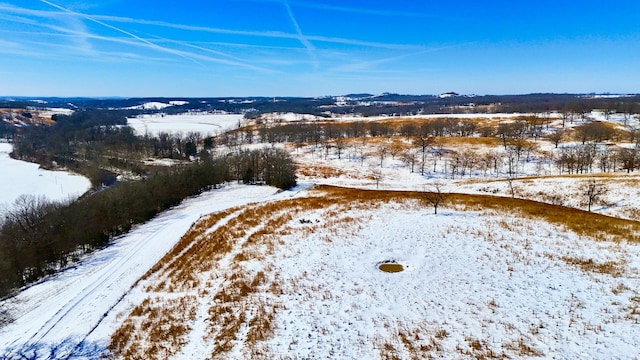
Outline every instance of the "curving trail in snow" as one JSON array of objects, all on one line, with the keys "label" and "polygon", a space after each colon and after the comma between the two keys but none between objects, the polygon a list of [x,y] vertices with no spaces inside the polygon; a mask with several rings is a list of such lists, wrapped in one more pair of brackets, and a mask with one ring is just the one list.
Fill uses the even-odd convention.
[{"label": "curving trail in snow", "polygon": [[[118,239],[110,246],[92,254],[78,264],[22,291],[14,297],[0,303],[0,310],[8,309],[15,321],[0,329],[0,359],[24,358],[31,359],[75,359],[96,357],[105,350],[111,330],[109,325],[104,325],[104,318],[114,319],[114,307],[122,300],[134,283],[172,247],[197,219],[203,215],[252,202],[295,196],[293,192],[277,192],[276,188],[264,186],[230,186],[211,191],[185,201],[180,205],[163,213],[147,223],[137,227],[128,234]],[[86,341],[90,334],[94,340]]]}]

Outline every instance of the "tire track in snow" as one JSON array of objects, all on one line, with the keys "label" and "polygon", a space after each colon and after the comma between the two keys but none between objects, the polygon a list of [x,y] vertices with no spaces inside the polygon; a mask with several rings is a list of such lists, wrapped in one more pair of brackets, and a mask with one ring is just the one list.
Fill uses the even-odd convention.
[{"label": "tire track in snow", "polygon": [[[25,313],[29,318],[10,325],[1,332],[8,337],[0,341],[0,358],[58,359],[71,358],[82,355],[85,350],[86,340],[90,339],[89,347],[95,346],[94,341],[104,342],[103,334],[94,340],[90,335],[98,331],[102,334],[105,327],[105,319],[113,317],[113,310],[126,299],[136,281],[171,249],[194,223],[205,214],[220,211],[254,202],[297,196],[301,189],[296,192],[274,193],[273,188],[237,187],[231,186],[222,190],[216,190],[207,195],[195,197],[190,201],[164,213],[154,220],[142,225],[136,230],[124,235],[125,239],[112,245],[115,252],[113,263],[103,264],[101,269],[80,274],[72,282],[77,284],[70,287],[67,279],[60,284],[68,289],[62,291],[66,298],[58,300],[43,293],[38,296],[44,296],[36,307],[49,310]],[[87,263],[78,266],[97,267],[90,256]],[[154,243],[163,245],[158,247]]]},{"label": "tire track in snow", "polygon": [[[143,238],[130,250],[126,256],[111,264],[105,268],[96,280],[92,282],[70,301],[65,304],[49,319],[25,342],[24,347],[29,347],[37,345],[43,341],[69,314],[78,309],[80,304],[99,290],[104,289],[104,285],[110,282],[113,283],[119,279],[127,267],[124,266],[137,256],[138,252],[142,249],[160,233],[170,226],[167,219],[165,224],[155,231],[147,235]],[[84,339],[90,332],[86,334],[80,334]],[[97,325],[90,326],[90,329],[94,329]],[[104,313],[98,321],[98,324],[104,316]],[[81,339],[76,346],[81,344]],[[111,308],[117,304],[111,304]],[[95,300],[98,300],[98,295]]]}]

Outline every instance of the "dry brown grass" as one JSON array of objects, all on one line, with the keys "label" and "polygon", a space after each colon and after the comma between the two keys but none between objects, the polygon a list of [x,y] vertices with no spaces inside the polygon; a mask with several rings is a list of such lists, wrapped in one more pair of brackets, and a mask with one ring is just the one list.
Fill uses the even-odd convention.
[{"label": "dry brown grass", "polygon": [[[438,120],[434,118],[408,118],[396,117],[394,118],[387,119],[376,121],[378,123],[392,127],[399,128],[405,125],[412,125],[418,127],[418,128],[424,124],[428,124]],[[454,114],[451,115],[446,118],[461,120],[464,121],[470,120],[477,124],[478,127],[493,127],[497,126],[500,122],[507,121],[511,121],[516,119],[516,117],[510,118],[502,118],[480,117],[475,118],[471,119],[468,118],[458,117]]]},{"label": "dry brown grass", "polygon": [[609,261],[601,263],[597,263],[591,258],[587,259],[564,256],[560,258],[568,264],[572,265],[577,266],[581,269],[586,272],[593,272],[602,274],[606,274],[610,275],[614,277],[618,277],[624,274],[626,266],[626,262],[622,261],[617,262],[613,261]]},{"label": "dry brown grass", "polygon": [[482,360],[487,359],[509,359],[509,356],[503,352],[498,352],[490,347],[486,340],[482,340],[472,337],[468,337],[464,340],[467,342],[468,349],[464,350],[459,346],[458,350],[461,354],[472,357],[476,359]]},{"label": "dry brown grass", "polygon": [[[488,210],[512,215],[516,212],[522,217],[540,219],[572,231],[581,236],[592,238],[596,240],[625,241],[636,242],[640,241],[640,222],[636,221],[616,218],[567,207],[528,200],[486,195],[454,194],[447,194],[448,206],[456,206],[469,210]],[[421,200],[424,195],[420,192],[409,191],[405,192],[399,191],[366,190],[342,188],[327,186],[318,186],[316,191],[338,199],[337,201],[364,202],[374,203],[395,201],[401,203],[410,200]]]},{"label": "dry brown grass", "polygon": [[188,323],[194,320],[197,302],[194,296],[185,296],[173,299],[158,298],[154,301],[148,298],[143,301],[140,305],[136,306],[124,323],[116,331],[112,336],[109,348],[112,354],[128,359],[165,359],[177,353],[182,345],[187,342],[187,335],[190,330]]},{"label": "dry brown grass", "polygon": [[[275,248],[278,236],[288,233],[287,225],[299,210],[310,210],[331,207],[334,199],[313,196],[305,199],[250,205],[242,209],[231,209],[205,217],[198,222],[184,235],[175,248],[145,275],[144,280],[158,279],[157,283],[146,288],[149,298],[133,309],[122,325],[113,336],[110,348],[115,355],[127,358],[133,358],[146,351],[151,358],[160,358],[173,354],[181,348],[200,300],[183,295],[195,289],[200,296],[210,293],[210,283],[203,274],[214,271],[226,279],[213,295],[214,305],[208,309],[209,339],[215,346],[214,356],[222,357],[232,349],[244,324],[248,324],[248,347],[262,348],[260,343],[273,334],[273,321],[278,307],[277,303],[270,304],[256,301],[255,293],[281,292],[277,283],[270,283],[265,272],[259,271],[253,275],[240,264],[260,256],[264,257]],[[229,269],[220,268],[220,261],[227,255],[236,260]],[[175,293],[178,297],[172,298],[166,299],[166,293]],[[152,343],[152,349],[140,344]],[[143,343],[139,339],[150,339]]]},{"label": "dry brown grass", "polygon": [[[206,339],[216,348],[213,357],[224,358],[238,343],[239,339],[246,339],[243,345],[247,352],[259,354],[268,352],[265,341],[274,335],[275,321],[279,307],[277,299],[284,291],[274,270],[269,268],[256,268],[256,262],[260,263],[280,245],[283,234],[289,234],[292,230],[313,232],[318,226],[327,229],[331,235],[340,236],[340,231],[358,231],[357,219],[344,215],[347,210],[361,208],[374,209],[382,204],[393,202],[399,207],[407,206],[415,209],[424,197],[422,192],[363,190],[326,186],[318,186],[309,192],[307,197],[250,205],[209,215],[197,222],[165,257],[145,275],[147,298],[133,309],[112,337],[110,347],[114,355],[125,358],[164,358],[179,351],[188,337],[196,312],[208,314]],[[601,240],[638,241],[640,222],[618,219],[574,209],[526,200],[480,195],[448,194],[446,206],[528,218],[541,219],[582,236]],[[408,353],[414,358],[437,357],[441,342],[448,334],[443,328],[430,331],[420,328],[402,330],[392,339],[380,341],[380,355],[384,358],[396,358]],[[480,358],[505,358],[504,353],[499,353],[480,340],[469,338],[460,351],[462,355]],[[587,260],[562,258],[567,262],[586,270],[617,276],[622,271],[619,264],[607,263],[600,264]],[[307,212],[313,212],[323,208],[323,223],[301,222]],[[522,356],[535,356],[535,349],[523,342],[513,346]],[[204,304],[203,295],[214,302],[198,310],[199,304]],[[628,316],[635,316],[638,309],[633,307]],[[344,223],[357,224],[345,228]]]},{"label": "dry brown grass", "polygon": [[438,137],[437,140],[441,146],[458,148],[481,147],[494,147],[502,145],[501,140],[497,137]]},{"label": "dry brown grass", "polygon": [[598,240],[639,242],[640,238],[640,222],[616,218],[552,204],[547,204],[529,200],[481,195],[450,194],[449,202],[473,209],[484,209],[497,210],[503,213],[512,214],[516,211],[523,217],[540,219],[572,231],[581,236],[588,237]]},{"label": "dry brown grass", "polygon": [[518,356],[535,357],[540,357],[544,356],[544,353],[532,346],[526,343],[524,339],[521,338],[516,341],[514,341],[503,346],[504,348],[515,352]]},{"label": "dry brown grass", "polygon": [[338,168],[339,167],[334,167],[321,165],[297,164],[297,175],[300,176],[316,178],[325,178],[323,179],[339,177],[346,175],[345,171]]},{"label": "dry brown grass", "polygon": [[400,360],[401,358],[398,352],[394,346],[390,343],[390,342],[387,341],[383,342],[378,346],[379,350],[380,359],[385,360]]}]

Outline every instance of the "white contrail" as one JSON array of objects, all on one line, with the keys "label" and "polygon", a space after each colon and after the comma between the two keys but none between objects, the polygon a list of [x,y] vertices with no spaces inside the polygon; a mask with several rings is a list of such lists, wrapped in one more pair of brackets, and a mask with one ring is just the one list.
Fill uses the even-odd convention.
[{"label": "white contrail", "polygon": [[316,70],[319,66],[319,65],[315,47],[309,41],[304,35],[297,21],[289,4],[287,0],[283,0],[284,5],[295,29],[298,35],[298,39],[308,50],[309,54],[313,60]]},{"label": "white contrail", "polygon": [[39,0],[42,2],[63,11],[86,19],[93,22],[111,29],[129,36],[149,46],[154,49],[176,55],[193,62],[198,64],[204,66],[203,64],[192,57],[191,56],[187,56],[182,52],[160,46],[127,31],[103,22],[86,15],[72,11],[63,7],[46,0]]},{"label": "white contrail", "polygon": [[[88,15],[93,21],[97,20],[121,23],[129,23],[192,31],[206,32],[222,34],[247,36],[286,39],[300,39],[300,35],[275,31],[259,31],[237,30],[189,25],[172,23],[168,22],[129,18],[125,17],[92,14]],[[303,36],[308,41],[315,41],[367,47],[403,50],[423,50],[423,46],[412,44],[404,44],[384,43],[345,38],[310,35]],[[55,13],[43,11],[20,8],[4,4],[0,4],[0,9],[9,12],[44,17],[51,17],[57,15],[62,15],[65,13]],[[62,11],[71,12],[66,9]]]}]

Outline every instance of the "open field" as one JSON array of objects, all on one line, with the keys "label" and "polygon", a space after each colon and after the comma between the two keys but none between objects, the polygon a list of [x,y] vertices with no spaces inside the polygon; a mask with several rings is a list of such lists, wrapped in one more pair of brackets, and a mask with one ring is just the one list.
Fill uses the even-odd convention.
[{"label": "open field", "polygon": [[0,167],[3,171],[0,175],[0,186],[3,190],[0,193],[0,213],[4,210],[11,208],[15,200],[22,195],[44,196],[51,200],[60,200],[65,201],[80,196],[90,188],[90,181],[86,178],[76,174],[72,174],[62,171],[52,171],[41,169],[38,164],[15,160],[9,157],[9,153],[13,150],[11,144],[0,142]]},{"label": "open field", "polygon": [[184,135],[190,132],[196,132],[206,136],[211,136],[233,128],[236,128],[243,118],[242,115],[232,114],[197,114],[170,115],[158,114],[140,116],[128,119],[128,125],[132,127],[138,135],[142,135],[146,134],[153,135],[157,135],[161,132],[173,134],[180,133]]},{"label": "open field", "polygon": [[[591,226],[608,219],[582,211],[571,212],[525,201],[478,196],[450,195],[445,209],[435,216],[418,193],[379,192],[320,187],[300,198],[232,209],[202,218],[161,261],[146,274],[128,296],[138,299],[137,305],[121,313],[120,325],[111,338],[110,349],[123,358],[248,358],[281,359],[312,358],[497,358],[531,356],[570,358],[587,356],[624,357],[640,345],[637,340],[638,304],[638,239],[640,223],[619,220],[599,229]],[[399,263],[404,270],[388,274],[377,267],[383,263]]]}]

